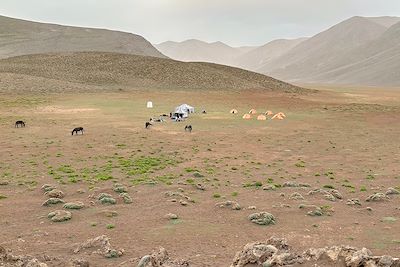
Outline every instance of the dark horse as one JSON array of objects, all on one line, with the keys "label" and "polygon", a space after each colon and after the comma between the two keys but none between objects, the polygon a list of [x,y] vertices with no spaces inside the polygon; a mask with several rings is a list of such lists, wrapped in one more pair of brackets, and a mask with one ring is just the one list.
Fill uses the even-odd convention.
[{"label": "dark horse", "polygon": [[72,135],[74,135],[75,132],[76,134],[77,135],[78,135],[78,131],[79,133],[80,131],[83,136],[84,131],[83,127],[76,127],[78,128],[74,128],[72,131]]},{"label": "dark horse", "polygon": [[23,121],[16,121],[15,124],[16,129],[17,128],[21,127],[25,127],[25,122]]},{"label": "dark horse", "polygon": [[193,132],[192,131],[192,126],[190,125],[186,125],[185,127],[185,131]]},{"label": "dark horse", "polygon": [[147,129],[151,126],[153,125],[149,122],[146,122],[145,125],[146,130]]}]

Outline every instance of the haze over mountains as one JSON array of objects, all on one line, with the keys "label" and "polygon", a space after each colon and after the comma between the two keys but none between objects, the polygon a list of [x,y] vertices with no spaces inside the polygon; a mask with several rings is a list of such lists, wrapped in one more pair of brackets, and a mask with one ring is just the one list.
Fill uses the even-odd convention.
[{"label": "haze over mountains", "polygon": [[[269,75],[291,82],[306,83],[326,83],[360,85],[387,86],[400,86],[400,42],[400,17],[381,17],[375,18],[353,17],[334,26],[310,38],[303,38],[292,40],[277,40],[244,53],[235,48],[236,57],[231,53],[227,64]],[[170,42],[170,48],[166,51],[164,42],[156,47],[167,56],[174,58],[179,56],[179,45],[172,47]],[[213,53],[209,51],[206,61],[221,63],[221,58],[213,60]],[[191,48],[186,46],[186,51],[192,51],[193,60],[197,60],[195,51],[199,48]],[[190,61],[190,57],[186,57],[185,61]],[[216,52],[220,57],[223,53]],[[210,44],[206,49],[211,50]]]},{"label": "haze over mountains", "polygon": [[146,40],[141,36],[129,33],[99,29],[86,28],[63,26],[52,24],[40,23],[0,16],[0,58],[4,58],[21,55],[58,52],[92,51],[115,52],[160,57],[165,57]]}]

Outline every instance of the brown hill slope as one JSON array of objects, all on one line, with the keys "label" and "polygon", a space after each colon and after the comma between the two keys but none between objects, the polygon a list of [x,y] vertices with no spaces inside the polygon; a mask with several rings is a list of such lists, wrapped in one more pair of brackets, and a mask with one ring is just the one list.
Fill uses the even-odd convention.
[{"label": "brown hill slope", "polygon": [[168,59],[112,53],[84,52],[80,53],[47,54],[22,56],[0,60],[0,79],[6,75],[10,81],[10,75],[17,77],[43,78],[70,83],[88,85],[109,89],[122,88],[149,88],[172,89],[232,90],[251,89],[261,89],[275,91],[303,93],[310,90],[294,86],[267,76],[236,68],[208,63],[186,63]]},{"label": "brown hill slope", "polygon": [[261,72],[273,75],[282,79],[287,79],[293,81],[304,81],[317,74],[329,69],[329,63],[337,61],[338,56],[346,54],[359,46],[377,38],[387,30],[387,28],[366,18],[360,17],[354,17],[338,24],[323,32],[303,42],[284,55],[264,66]]},{"label": "brown hill slope", "polygon": [[87,28],[74,27],[34,22],[0,16],[0,58],[4,58],[22,55],[59,52],[95,51],[108,52],[114,52],[141,55],[159,57],[165,57],[146,40],[141,36],[128,33],[108,30]]}]

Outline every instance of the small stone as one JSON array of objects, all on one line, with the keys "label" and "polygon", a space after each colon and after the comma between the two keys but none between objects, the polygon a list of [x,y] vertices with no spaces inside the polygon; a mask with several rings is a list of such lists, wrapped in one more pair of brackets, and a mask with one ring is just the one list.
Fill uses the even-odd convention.
[{"label": "small stone", "polygon": [[177,220],[179,218],[178,215],[171,213],[169,213],[165,215],[165,219],[166,218],[170,220]]},{"label": "small stone", "polygon": [[183,200],[180,200],[179,203],[183,206],[187,206],[188,204],[188,202]]},{"label": "small stone", "polygon": [[336,199],[335,196],[330,193],[328,193],[323,196],[325,199],[333,202],[337,200]]},{"label": "small stone", "polygon": [[112,198],[112,195],[107,193],[100,193],[98,196],[98,200],[101,200],[103,198]]},{"label": "small stone", "polygon": [[48,191],[44,194],[51,198],[63,198],[65,195],[62,191],[57,189],[52,189],[54,190]]},{"label": "small stone", "polygon": [[116,200],[114,198],[110,197],[104,197],[100,199],[100,203],[103,204],[109,204],[113,205],[116,204]]},{"label": "small stone", "polygon": [[199,190],[205,191],[206,190],[205,186],[199,183],[194,186]]},{"label": "small stone", "polygon": [[57,188],[53,185],[49,184],[44,184],[41,188],[44,192],[48,192],[53,190]]},{"label": "small stone", "polygon": [[71,202],[64,204],[63,208],[64,207],[66,209],[80,209],[84,208],[84,203],[79,201],[75,202]]},{"label": "small stone", "polygon": [[126,187],[124,185],[117,183],[115,184],[114,185],[113,190],[118,193],[126,193],[127,191]]},{"label": "small stone", "polygon": [[100,213],[105,216],[108,217],[114,217],[118,216],[118,213],[116,211],[108,210],[103,210],[105,211],[101,211]]},{"label": "small stone", "polygon": [[388,196],[382,193],[376,193],[371,195],[365,200],[368,202],[378,202],[388,200]]},{"label": "small stone", "polygon": [[79,189],[78,188],[77,193],[82,194],[83,194],[87,192],[83,189]]},{"label": "small stone", "polygon": [[264,185],[263,190],[269,191],[272,190],[276,190],[276,186],[272,184],[270,184],[265,186]]},{"label": "small stone", "polygon": [[394,188],[388,188],[387,193],[386,191],[386,195],[399,195],[400,193],[400,191]]},{"label": "small stone", "polygon": [[42,205],[43,206],[48,206],[52,205],[61,204],[59,203],[63,204],[65,203],[62,199],[58,198],[49,198],[49,199],[45,201]]},{"label": "small stone", "polygon": [[329,193],[333,195],[335,198],[339,199],[343,199],[343,197],[341,193],[337,190],[333,189],[331,189],[330,191],[329,189]]},{"label": "small stone", "polygon": [[251,210],[256,210],[257,209],[256,206],[250,206],[246,209]]},{"label": "small stone", "polygon": [[256,213],[249,215],[248,219],[252,222],[259,225],[274,225],[276,222],[275,217],[271,214],[267,212],[259,212],[261,213]]},{"label": "small stone", "polygon": [[120,197],[122,197],[125,204],[129,204],[133,203],[133,201],[129,194],[127,193],[122,193],[121,192]]},{"label": "small stone", "polygon": [[360,206],[362,205],[360,200],[358,198],[354,198],[352,199],[348,199],[346,203],[348,205],[353,206],[351,205],[356,205]]},{"label": "small stone", "polygon": [[304,200],[304,198],[300,193],[296,192],[294,192],[294,193],[290,195],[289,199],[294,200]]},{"label": "small stone", "polygon": [[50,221],[57,222],[61,222],[69,220],[72,218],[72,213],[68,211],[62,210],[57,210],[48,214],[48,218],[52,220]]},{"label": "small stone", "polygon": [[227,207],[231,207],[232,210],[241,210],[241,207],[238,202],[234,201],[224,201],[226,202],[221,202],[216,204],[216,206],[222,208]]}]

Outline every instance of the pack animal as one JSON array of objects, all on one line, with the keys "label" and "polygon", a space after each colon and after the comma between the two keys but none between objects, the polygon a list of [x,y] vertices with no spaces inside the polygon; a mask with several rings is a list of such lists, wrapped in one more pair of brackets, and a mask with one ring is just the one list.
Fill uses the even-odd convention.
[{"label": "pack animal", "polygon": [[76,127],[78,128],[74,128],[72,131],[72,135],[74,135],[74,132],[77,136],[79,131],[80,133],[81,131],[82,136],[84,134],[84,130],[83,127]]},{"label": "pack animal", "polygon": [[145,128],[147,129],[151,128],[149,127],[152,126],[152,124],[150,122],[146,122],[145,124]]},{"label": "pack animal", "polygon": [[185,131],[188,132],[192,132],[192,128],[193,129],[191,125],[186,125],[185,127]]},{"label": "pack animal", "polygon": [[21,121],[16,121],[15,124],[15,128],[24,127],[25,127],[25,122]]}]

